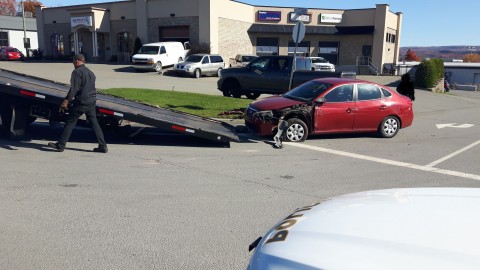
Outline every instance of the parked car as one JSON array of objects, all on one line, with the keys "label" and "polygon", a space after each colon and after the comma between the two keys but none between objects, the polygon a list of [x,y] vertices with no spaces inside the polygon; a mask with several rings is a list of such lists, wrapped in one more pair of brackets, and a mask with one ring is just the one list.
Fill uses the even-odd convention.
[{"label": "parked car", "polygon": [[13,60],[23,60],[24,58],[24,54],[19,50],[15,48],[11,47],[4,47],[0,49],[0,60],[8,60],[6,61]]},{"label": "parked car", "polygon": [[402,270],[449,269],[478,270],[480,263],[480,235],[478,231],[480,224],[480,188],[407,188],[369,191],[338,196],[319,203],[296,209],[291,215],[280,221],[261,238],[257,239],[248,249],[255,251],[246,270],[280,269],[287,270],[344,269],[373,270]]},{"label": "parked car", "polygon": [[229,67],[243,67],[258,57],[257,55],[245,54],[237,54],[235,58],[230,58],[229,61]]},{"label": "parked car", "polygon": [[[262,56],[255,59],[244,67],[230,68],[223,70],[220,78],[217,83],[217,88],[222,92],[224,96],[232,96],[239,99],[243,94],[250,99],[256,99],[262,94],[282,94],[295,87],[303,83],[316,78],[329,77],[342,77],[344,73],[338,72],[312,71],[311,61],[305,57],[281,56]],[[295,59],[296,64],[293,65]]]},{"label": "parked car", "polygon": [[329,63],[325,58],[321,57],[309,57],[312,63],[312,70],[323,71],[335,71],[335,67],[334,64]]},{"label": "parked car", "polygon": [[225,66],[224,60],[220,55],[206,54],[194,54],[189,56],[188,56],[184,62],[179,63],[174,66],[174,70],[177,74],[184,75],[186,74],[195,78],[199,78],[203,75],[214,75],[219,76],[220,72]]},{"label": "parked car", "polygon": [[172,66],[177,63],[183,61],[188,50],[184,47],[187,45],[180,42],[159,42],[155,43],[143,44],[137,54],[132,57],[132,65],[135,70],[153,70],[158,72],[162,71],[163,67]]},{"label": "parked car", "polygon": [[303,141],[311,134],[366,132],[372,132],[377,131],[382,138],[393,138],[401,128],[405,128],[411,125],[414,117],[412,101],[407,97],[401,95],[385,86],[362,80],[341,78],[324,78],[310,81],[293,89],[281,96],[274,96],[253,102],[248,106],[245,116],[245,124],[259,135],[272,135],[276,129],[280,119],[287,121],[288,125],[284,134],[284,140],[296,142]]}]

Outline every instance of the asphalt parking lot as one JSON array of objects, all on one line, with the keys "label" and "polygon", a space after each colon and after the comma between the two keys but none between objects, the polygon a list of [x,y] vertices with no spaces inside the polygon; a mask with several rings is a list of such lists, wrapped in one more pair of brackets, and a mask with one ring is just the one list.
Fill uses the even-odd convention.
[{"label": "asphalt parking lot", "polygon": [[[229,148],[194,138],[165,133],[153,128],[132,138],[120,138],[110,132],[106,134],[110,152],[106,154],[90,152],[96,146],[93,132],[87,128],[76,128],[65,153],[56,153],[45,147],[47,142],[56,140],[62,128],[51,128],[45,123],[33,124],[27,140],[17,141],[0,138],[0,231],[0,269],[245,269],[250,255],[247,250],[249,244],[296,208],[318,202],[337,195],[373,189],[412,187],[442,187],[447,186],[480,187],[479,147],[480,141],[479,92],[453,91],[449,94],[437,94],[417,89],[414,105],[415,118],[412,126],[401,130],[393,139],[381,139],[371,134],[315,136],[303,143],[286,143],[283,149],[275,149],[270,138],[257,137],[248,132],[240,133],[241,143],[231,143]],[[91,64],[98,78],[111,78],[101,83],[119,84],[129,76],[145,76],[141,85],[155,85],[167,77],[150,73],[115,73],[116,66]],[[57,73],[58,81],[68,82],[72,66],[66,63],[61,66],[24,63],[7,63],[25,72]],[[171,78],[180,92],[181,84],[190,80],[194,86],[205,83],[205,91],[214,91],[216,78]],[[1,62],[2,68],[9,69]]]}]

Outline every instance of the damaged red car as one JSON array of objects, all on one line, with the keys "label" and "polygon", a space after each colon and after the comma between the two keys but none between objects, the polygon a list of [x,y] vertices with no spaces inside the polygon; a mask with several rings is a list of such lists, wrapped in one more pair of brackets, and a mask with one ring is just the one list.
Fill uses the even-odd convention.
[{"label": "damaged red car", "polygon": [[295,88],[280,96],[275,96],[256,101],[249,105],[245,114],[245,124],[256,133],[264,136],[271,135],[276,131],[280,118],[288,123],[284,129],[283,136],[285,140],[294,142],[303,141],[311,134],[347,133],[360,132],[377,132],[382,138],[392,138],[398,133],[399,129],[411,126],[414,117],[412,101],[407,97],[401,95],[385,86],[363,80],[340,78],[323,78],[310,81]]}]

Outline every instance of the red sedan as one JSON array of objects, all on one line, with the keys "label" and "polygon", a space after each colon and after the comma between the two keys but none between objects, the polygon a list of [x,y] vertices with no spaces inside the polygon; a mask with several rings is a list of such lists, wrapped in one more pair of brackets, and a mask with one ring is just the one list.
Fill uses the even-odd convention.
[{"label": "red sedan", "polygon": [[11,47],[5,47],[0,49],[0,60],[23,60],[24,58],[24,56],[22,52],[15,48]]},{"label": "red sedan", "polygon": [[409,127],[413,121],[413,105],[411,100],[384,86],[367,81],[342,78],[324,78],[310,81],[293,89],[281,96],[275,96],[256,101],[250,104],[245,115],[245,124],[259,135],[272,135],[276,129],[280,119],[288,121],[283,136],[286,141],[304,141],[311,134],[345,133],[360,132],[372,132],[377,131],[380,136],[386,138],[391,138],[395,136],[400,128]]}]

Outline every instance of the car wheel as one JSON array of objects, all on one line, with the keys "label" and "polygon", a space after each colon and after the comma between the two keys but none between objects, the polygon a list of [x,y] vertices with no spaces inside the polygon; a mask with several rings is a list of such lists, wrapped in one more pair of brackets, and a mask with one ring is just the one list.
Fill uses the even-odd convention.
[{"label": "car wheel", "polygon": [[200,69],[196,69],[194,72],[194,78],[200,78],[201,76],[201,70]]},{"label": "car wheel", "polygon": [[379,127],[378,132],[381,137],[386,138],[391,138],[395,136],[397,134],[400,127],[400,123],[397,117],[393,116],[389,116],[385,118],[384,118]]},{"label": "car wheel", "polygon": [[227,93],[235,98],[240,98],[241,96],[241,91],[240,86],[238,82],[233,80],[228,80],[230,81],[225,82],[225,87],[223,88],[224,94],[225,97],[225,92],[227,92]]},{"label": "car wheel", "polygon": [[217,77],[220,77],[221,75],[222,68],[219,68],[217,71]]},{"label": "car wheel", "polygon": [[162,70],[162,64],[160,61],[156,63],[154,67],[155,71],[157,72],[161,72]]},{"label": "car wheel", "polygon": [[231,97],[231,94],[229,90],[227,89],[223,90],[222,89],[222,93],[224,97]]},{"label": "car wheel", "polygon": [[283,135],[286,141],[295,142],[301,142],[305,141],[308,135],[308,129],[305,123],[301,120],[297,118],[292,118],[287,120],[288,125],[284,135]]},{"label": "car wheel", "polygon": [[257,99],[260,95],[261,94],[255,93],[247,93],[245,94],[248,99],[252,99],[253,100]]}]

